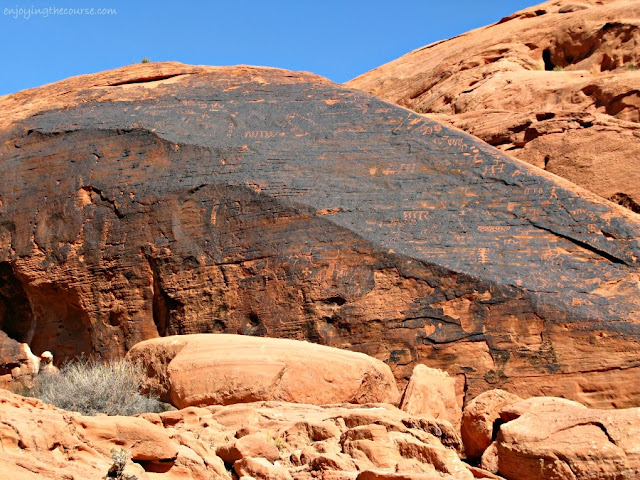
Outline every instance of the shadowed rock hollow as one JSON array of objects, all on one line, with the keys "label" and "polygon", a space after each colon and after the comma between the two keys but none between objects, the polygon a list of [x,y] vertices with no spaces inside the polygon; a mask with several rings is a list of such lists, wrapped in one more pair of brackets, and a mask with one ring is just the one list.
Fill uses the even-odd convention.
[{"label": "shadowed rock hollow", "polygon": [[383,99],[414,109],[440,121],[450,123],[523,160],[565,178],[640,214],[640,3],[635,0],[552,0],[513,14],[492,25],[420,48],[352,80],[347,85],[373,93]]},{"label": "shadowed rock hollow", "polygon": [[71,79],[0,98],[0,327],[14,340],[29,343],[35,353],[50,349],[58,360],[89,351],[108,357],[121,356],[140,340],[175,334],[220,332],[300,339],[363,352],[389,363],[398,379],[408,379],[416,362],[446,370],[457,379],[459,395],[473,396],[496,386],[522,395],[555,394],[600,407],[637,405],[639,396],[639,217],[550,174],[509,157],[474,138],[372,97],[306,73],[253,67],[198,67],[164,63],[141,65]]}]

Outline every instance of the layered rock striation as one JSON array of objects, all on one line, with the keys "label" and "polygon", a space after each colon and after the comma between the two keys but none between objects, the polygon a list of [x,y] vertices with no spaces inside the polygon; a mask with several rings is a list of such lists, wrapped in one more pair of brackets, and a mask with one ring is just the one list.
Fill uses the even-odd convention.
[{"label": "layered rock striation", "polygon": [[306,73],[254,67],[195,67],[172,63],[138,65],[72,79],[0,98],[0,327],[12,340],[29,344],[33,352],[51,351],[57,362],[89,351],[109,358],[121,356],[142,340],[168,335],[213,332],[301,339],[369,354],[389,364],[398,380],[407,381],[416,363],[444,369],[457,381],[458,395],[471,397],[496,386],[522,395],[557,394],[597,407],[637,406],[639,395],[639,217],[557,177],[508,156],[473,137],[371,96]]},{"label": "layered rock striation", "polygon": [[553,0],[515,13],[492,25],[423,47],[347,82],[349,86],[366,90],[384,99],[407,107],[462,129],[507,152],[511,155],[565,178],[640,214],[640,3],[627,0]]}]

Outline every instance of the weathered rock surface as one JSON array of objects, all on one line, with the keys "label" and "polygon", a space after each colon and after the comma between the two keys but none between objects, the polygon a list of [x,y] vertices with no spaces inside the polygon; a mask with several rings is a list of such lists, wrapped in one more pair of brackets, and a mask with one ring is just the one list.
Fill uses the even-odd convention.
[{"label": "weathered rock surface", "polygon": [[34,352],[51,351],[59,362],[84,351],[119,357],[141,340],[175,334],[219,332],[301,339],[367,353],[389,364],[397,378],[406,382],[417,362],[447,370],[470,397],[498,386],[521,395],[553,394],[604,407],[637,405],[640,395],[639,217],[545,172],[511,158],[469,136],[358,91],[351,90],[310,74],[251,67],[219,68],[163,63],[138,65],[69,80],[0,98],[0,326],[12,339],[29,344]]},{"label": "weathered rock surface", "polygon": [[14,391],[23,388],[29,388],[33,386],[33,379],[35,375],[42,374],[50,375],[59,373],[59,368],[53,364],[53,355],[48,351],[43,352],[39,357],[34,355],[27,343],[21,343],[9,337],[4,331],[0,330],[0,388],[3,388]]},{"label": "weathered rock surface", "polygon": [[416,426],[420,419],[389,405],[381,404],[330,406],[325,407],[277,402],[263,402],[201,408],[192,407],[160,414],[144,414],[139,417],[87,417],[57,409],[34,399],[27,399],[0,389],[0,440],[3,453],[0,462],[3,473],[10,472],[12,480],[32,479],[79,480],[89,478],[102,478],[111,464],[110,452],[113,447],[131,449],[131,461],[124,472],[137,475],[140,480],[207,479],[231,479],[227,469],[233,471],[238,477],[249,476],[259,479],[357,478],[359,472],[374,471],[377,476],[364,478],[437,478],[443,480],[471,480],[474,476],[453,450],[445,447],[436,436]]},{"label": "weathered rock surface", "polygon": [[[14,480],[20,480],[34,478],[59,480],[64,479],[103,478],[111,465],[111,450],[122,448],[131,450],[130,458],[135,462],[127,467],[126,473],[138,475],[140,480],[152,479],[156,470],[165,472],[160,478],[167,480],[185,478],[203,479],[216,478],[228,478],[223,462],[193,437],[187,447],[177,437],[173,438],[161,425],[155,425],[142,418],[128,417],[88,417],[58,409],[34,399],[21,397],[0,389],[0,440],[3,454],[0,463],[4,473],[8,467]],[[194,476],[186,478],[184,474],[191,471],[192,457],[200,462],[199,468],[193,470]]]},{"label": "weathered rock surface", "polygon": [[127,355],[129,359],[142,365],[149,376],[149,387],[167,401],[179,408],[191,406],[222,405],[270,400],[312,404],[357,403],[396,403],[399,395],[393,374],[386,364],[367,355],[300,341],[225,334],[199,334],[174,336],[149,340],[136,344]]},{"label": "weathered rock surface", "polygon": [[25,375],[33,375],[38,373],[41,360],[32,353],[28,344],[19,342],[9,337],[4,331],[0,331],[0,376],[4,379],[6,376],[8,382],[15,378]]},{"label": "weathered rock surface", "polygon": [[458,401],[455,380],[444,371],[427,367],[419,363],[414,369],[402,397],[400,404],[401,409],[413,415],[426,415],[432,418],[445,420],[459,427],[462,414],[462,407]]},{"label": "weathered rock surface", "polygon": [[565,178],[640,214],[640,4],[635,0],[552,0],[516,13],[493,25],[423,47],[350,81],[347,85],[371,92],[386,100],[405,106],[462,129],[518,158]]},{"label": "weathered rock surface", "polygon": [[479,395],[469,402],[466,406],[462,415],[461,432],[461,436],[465,452],[468,458],[480,458],[486,449],[490,446],[496,435],[499,428],[503,421],[500,417],[500,411],[504,408],[520,401],[521,400],[518,396],[502,390],[490,390]]},{"label": "weathered rock surface", "polygon": [[512,480],[605,480],[630,480],[640,478],[640,408],[603,411],[585,408],[582,404],[557,398],[532,398],[502,409],[501,418],[508,422],[501,426],[496,441],[497,468],[500,475]]},{"label": "weathered rock surface", "polygon": [[407,479],[469,480],[476,478],[519,480],[634,480],[640,475],[640,408],[613,410],[589,409],[576,402],[554,397],[536,397],[514,403],[502,391],[468,405],[477,412],[485,404],[487,412],[503,400],[496,439],[484,453],[481,468],[470,466],[461,461],[446,432],[433,430],[435,419],[423,415],[415,416],[387,404],[350,404],[322,406],[281,402],[255,402],[224,406],[192,407],[160,414],[150,413],[134,417],[88,417],[54,408],[39,401],[0,390],[0,445],[3,453],[0,463],[3,472],[14,480],[39,478],[73,480],[102,477],[111,464],[110,453],[114,448],[128,449],[131,457],[124,473],[137,475],[140,480],[225,479],[248,477],[267,480],[356,479],[402,480]]},{"label": "weathered rock surface", "polygon": [[280,460],[280,452],[274,443],[269,443],[266,437],[258,433],[243,436],[236,440],[224,445],[217,447],[216,453],[226,464],[234,464],[235,462],[244,458],[263,458],[270,462],[274,462]]}]

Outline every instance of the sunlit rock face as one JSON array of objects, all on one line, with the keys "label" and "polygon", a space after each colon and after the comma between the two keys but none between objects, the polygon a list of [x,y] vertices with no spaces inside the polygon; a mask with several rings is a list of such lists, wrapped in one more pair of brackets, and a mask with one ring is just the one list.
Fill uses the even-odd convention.
[{"label": "sunlit rock face", "polygon": [[418,362],[446,370],[456,378],[460,400],[497,386],[520,395],[549,394],[568,397],[597,407],[632,406],[639,400],[640,224],[637,216],[553,175],[507,156],[475,138],[363,93],[306,73],[251,67],[195,67],[172,63],[142,64],[75,78],[0,98],[0,327],[15,341],[28,343],[35,354],[49,349],[57,361],[90,351],[108,358],[121,356],[140,340],[175,334],[218,332],[300,339],[363,352],[387,362],[402,384]]},{"label": "sunlit rock face", "polygon": [[635,212],[640,213],[640,8],[636,0],[551,0],[510,15],[495,23],[418,49],[347,82],[349,86],[370,92],[385,100],[402,105],[473,134],[511,155],[569,180]]}]

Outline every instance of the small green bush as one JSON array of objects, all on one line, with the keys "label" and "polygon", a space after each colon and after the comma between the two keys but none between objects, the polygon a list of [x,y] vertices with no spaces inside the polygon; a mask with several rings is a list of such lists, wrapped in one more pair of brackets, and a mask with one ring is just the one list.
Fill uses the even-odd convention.
[{"label": "small green bush", "polygon": [[564,71],[564,67],[560,66],[554,66],[553,69],[553,71]]},{"label": "small green bush", "polygon": [[145,57],[143,57],[140,63],[151,63],[151,60],[149,58]]},{"label": "small green bush", "polygon": [[126,360],[119,360],[109,363],[103,363],[96,360],[83,358],[65,364],[58,374],[45,374],[35,377],[34,386],[28,394],[45,402],[66,410],[79,412],[85,415],[105,414],[110,415],[132,415],[140,413],[165,411],[171,407],[154,397],[141,394],[141,387],[145,377],[141,367]]}]

